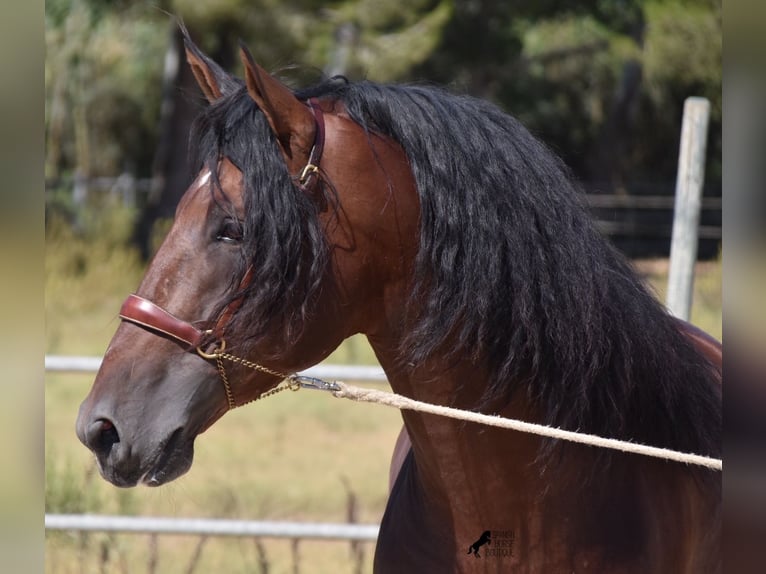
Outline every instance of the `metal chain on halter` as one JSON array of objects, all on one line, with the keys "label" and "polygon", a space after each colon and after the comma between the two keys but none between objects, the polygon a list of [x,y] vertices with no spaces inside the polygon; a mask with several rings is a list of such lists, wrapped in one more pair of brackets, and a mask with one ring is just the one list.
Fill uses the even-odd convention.
[{"label": "metal chain on halter", "polygon": [[236,407],[235,403],[228,378],[226,374],[225,368],[223,364],[222,355],[216,355],[215,359],[220,376],[222,380],[228,404],[230,410]]},{"label": "metal chain on halter", "polygon": [[[337,383],[297,374],[286,374],[234,355],[225,352],[225,342],[221,341],[220,347],[210,352],[205,352],[197,348],[198,354],[206,359],[214,359],[223,383],[229,409],[233,409],[274,395],[286,390],[297,391],[303,388],[322,390],[336,391],[341,388]],[[222,360],[225,359],[248,368],[274,376],[282,380],[277,386],[252,399],[239,404],[235,402],[232,389]]]}]

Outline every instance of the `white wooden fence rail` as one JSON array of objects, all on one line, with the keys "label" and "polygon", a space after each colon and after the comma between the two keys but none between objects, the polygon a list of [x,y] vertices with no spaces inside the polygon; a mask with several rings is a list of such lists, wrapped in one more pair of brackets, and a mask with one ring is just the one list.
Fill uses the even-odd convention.
[{"label": "white wooden fence rail", "polygon": [[[330,380],[351,380],[359,382],[386,382],[387,378],[381,367],[375,366],[320,364],[299,373],[303,375]],[[72,356],[45,355],[45,372],[94,373],[100,368],[102,357]]]},{"label": "white wooden fence rail", "polygon": [[370,524],[271,521],[257,521],[222,519],[180,518],[78,514],[45,514],[45,530],[90,531],[146,534],[163,534],[240,537],[359,541],[376,541],[380,525]]}]

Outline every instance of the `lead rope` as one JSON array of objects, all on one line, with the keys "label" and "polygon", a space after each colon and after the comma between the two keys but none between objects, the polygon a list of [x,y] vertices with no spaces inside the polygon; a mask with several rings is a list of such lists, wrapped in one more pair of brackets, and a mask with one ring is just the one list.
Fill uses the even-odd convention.
[{"label": "lead rope", "polygon": [[400,395],[379,390],[356,387],[342,383],[336,383],[340,388],[336,391],[332,391],[333,396],[363,402],[377,403],[400,409],[417,411],[461,420],[506,429],[597,447],[610,449],[683,463],[701,466],[720,471],[722,470],[722,460],[705,456],[603,437],[596,435],[576,432],[499,416],[469,411],[422,402]]},{"label": "lead rope", "polygon": [[[602,448],[705,467],[714,470],[722,471],[722,460],[710,457],[593,435],[507,418],[427,403],[389,392],[358,387],[335,381],[330,382],[317,378],[296,374],[288,375],[268,368],[248,360],[224,352],[225,345],[222,341],[221,347],[210,353],[205,353],[198,348],[198,353],[205,359],[215,359],[224,385],[230,409],[271,396],[288,389],[295,391],[305,388],[330,391],[334,397],[347,399],[359,402],[377,403],[403,410],[411,410],[520,432]],[[282,380],[276,387],[247,402],[236,405],[225,370],[223,359],[278,377]]]}]

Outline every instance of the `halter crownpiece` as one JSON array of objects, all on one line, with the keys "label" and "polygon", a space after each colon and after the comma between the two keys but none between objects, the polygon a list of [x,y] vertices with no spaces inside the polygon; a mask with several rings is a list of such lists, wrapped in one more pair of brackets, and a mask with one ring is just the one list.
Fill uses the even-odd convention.
[{"label": "halter crownpiece", "polygon": [[301,191],[308,192],[317,184],[321,176],[319,165],[324,150],[325,134],[325,129],[324,114],[316,98],[310,98],[307,102],[315,121],[315,130],[314,143],[308,157],[308,161],[298,177],[298,186]]}]

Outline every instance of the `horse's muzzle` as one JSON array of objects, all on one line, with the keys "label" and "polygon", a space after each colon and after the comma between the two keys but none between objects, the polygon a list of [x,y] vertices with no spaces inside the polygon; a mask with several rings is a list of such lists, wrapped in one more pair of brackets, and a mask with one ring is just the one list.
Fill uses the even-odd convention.
[{"label": "horse's muzzle", "polygon": [[118,426],[110,418],[101,416],[88,420],[81,415],[78,419],[76,430],[79,440],[94,453],[100,473],[106,480],[119,487],[133,487],[140,483],[149,486],[158,486],[175,479],[185,473],[191,467],[193,456],[193,441],[184,436],[183,428],[178,428],[167,434],[164,439],[154,444],[142,445],[135,442],[131,444],[122,437]]}]

